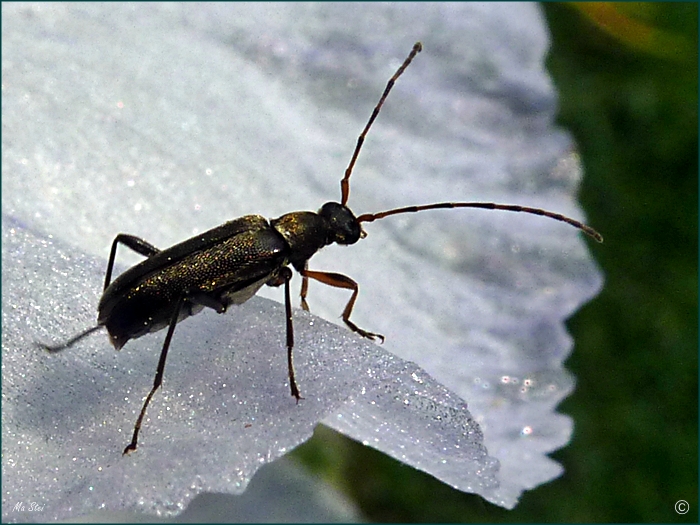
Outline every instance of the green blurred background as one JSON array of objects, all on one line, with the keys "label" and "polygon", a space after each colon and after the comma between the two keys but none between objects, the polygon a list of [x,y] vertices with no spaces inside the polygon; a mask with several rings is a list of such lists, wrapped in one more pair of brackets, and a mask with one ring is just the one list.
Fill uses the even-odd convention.
[{"label": "green blurred background", "polygon": [[[435,522],[503,521],[698,522],[698,3],[546,3],[542,5],[553,38],[547,65],[560,94],[559,124],[574,133],[586,172],[579,196],[590,222],[605,235],[605,244],[588,243],[607,280],[602,293],[567,323],[577,345],[566,366],[578,377],[577,389],[558,409],[576,420],[571,444],[553,455],[567,470],[561,478],[524,494],[517,508],[508,512],[475,496],[455,491],[433,478],[323,428],[293,456],[350,496],[370,521]],[[683,516],[674,511],[675,501],[687,500],[691,510]]]}]

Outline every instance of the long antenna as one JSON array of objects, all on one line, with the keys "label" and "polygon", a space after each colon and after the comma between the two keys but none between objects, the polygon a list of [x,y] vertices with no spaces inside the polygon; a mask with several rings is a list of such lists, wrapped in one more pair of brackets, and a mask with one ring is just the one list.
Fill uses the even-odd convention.
[{"label": "long antenna", "polygon": [[341,181],[341,204],[346,206],[349,196],[349,180],[353,169],[366,135],[377,116],[383,104],[395,82],[408,66],[416,55],[422,50],[422,44],[416,41],[409,55],[388,82],[386,87],[367,124],[358,138],[357,144],[350,162],[345,172],[344,178]]},{"label": "long antenna", "polygon": [[367,222],[371,222],[389,216],[405,213],[409,213],[435,209],[476,208],[527,213],[551,218],[568,224],[580,230],[600,243],[602,243],[603,239],[602,235],[592,228],[578,221],[558,213],[551,212],[546,210],[524,206],[501,204],[486,202],[446,202],[439,203],[398,208],[376,213],[360,215],[357,219],[358,223]]}]

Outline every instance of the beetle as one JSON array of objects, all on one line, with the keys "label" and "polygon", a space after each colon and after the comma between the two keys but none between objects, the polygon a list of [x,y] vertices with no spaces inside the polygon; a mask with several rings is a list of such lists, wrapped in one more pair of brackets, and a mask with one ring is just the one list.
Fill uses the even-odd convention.
[{"label": "beetle", "polygon": [[[291,266],[302,276],[301,307],[308,311],[307,297],[309,278],[333,287],[351,290],[352,294],[342,313],[342,319],[349,329],[365,338],[383,341],[384,336],[359,328],[350,318],[359,290],[357,282],[342,274],[309,270],[308,261],[319,249],[332,244],[351,245],[367,235],[361,225],[393,215],[437,209],[478,208],[535,214],[567,223],[602,243],[602,236],[590,226],[560,214],[532,207],[484,202],[447,202],[404,207],[356,216],[347,206],[350,191],[349,180],[365,138],[394,84],[423,47],[419,41],[388,82],[364,129],[359,136],[349,164],[341,181],[341,202],[326,202],[317,212],[305,211],[291,212],[270,221],[259,215],[249,215],[232,220],[162,251],[141,238],[126,234],[117,235],[112,244],[106,272],[102,297],[99,302],[97,325],[56,346],[40,344],[47,351],[55,353],[67,348],[102,327],[106,328],[112,345],[118,351],[130,340],[167,328],[152,388],[146,397],[134,426],[132,439],[122,453],[127,454],[137,449],[139,432],[151,399],[162,383],[168,351],[177,323],[208,308],[223,314],[230,305],[246,303],[263,285],[275,287],[284,285],[288,376],[291,393],[298,403],[302,398],[295,379],[293,361],[294,338],[290,292]],[[117,249],[121,245],[147,258],[111,280]]]}]

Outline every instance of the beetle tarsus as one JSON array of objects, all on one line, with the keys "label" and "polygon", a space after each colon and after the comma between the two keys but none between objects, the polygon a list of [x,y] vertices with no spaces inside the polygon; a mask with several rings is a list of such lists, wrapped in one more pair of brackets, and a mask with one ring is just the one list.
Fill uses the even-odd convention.
[{"label": "beetle tarsus", "polygon": [[36,346],[50,353],[57,353],[71,346],[85,337],[96,331],[102,327],[102,325],[96,325],[80,333],[66,341],[57,345],[49,345],[39,342],[35,342]]},{"label": "beetle tarsus", "polygon": [[369,332],[360,328],[354,323],[348,319],[344,319],[344,321],[349,328],[353,331],[364,337],[373,341],[379,339],[381,343],[384,343],[385,337],[381,334]]}]

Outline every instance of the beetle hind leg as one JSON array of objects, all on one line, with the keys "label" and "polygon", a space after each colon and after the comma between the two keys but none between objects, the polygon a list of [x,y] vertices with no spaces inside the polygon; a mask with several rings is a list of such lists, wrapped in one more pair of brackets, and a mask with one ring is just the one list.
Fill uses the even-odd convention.
[{"label": "beetle hind leg", "polygon": [[117,246],[121,244],[142,255],[148,258],[161,251],[160,250],[146,241],[138,237],[123,233],[116,236],[112,244],[108,265],[105,277],[104,290],[106,290],[110,283],[115,259]]},{"label": "beetle hind leg", "polygon": [[134,426],[134,430],[131,442],[123,451],[124,456],[136,450],[137,447],[138,437],[147,408],[150,403],[153,396],[160,386],[162,382],[167,355],[176,324],[177,324],[180,311],[182,308],[186,298],[183,296],[177,302],[169,325],[168,330],[161,352],[153,385],[142,406],[140,413]]},{"label": "beetle hind leg", "polygon": [[68,340],[56,345],[49,345],[42,343],[36,342],[35,344],[39,347],[45,350],[50,353],[56,353],[61,351],[71,346],[97,330],[103,327],[103,325],[96,325],[74,336]]}]

